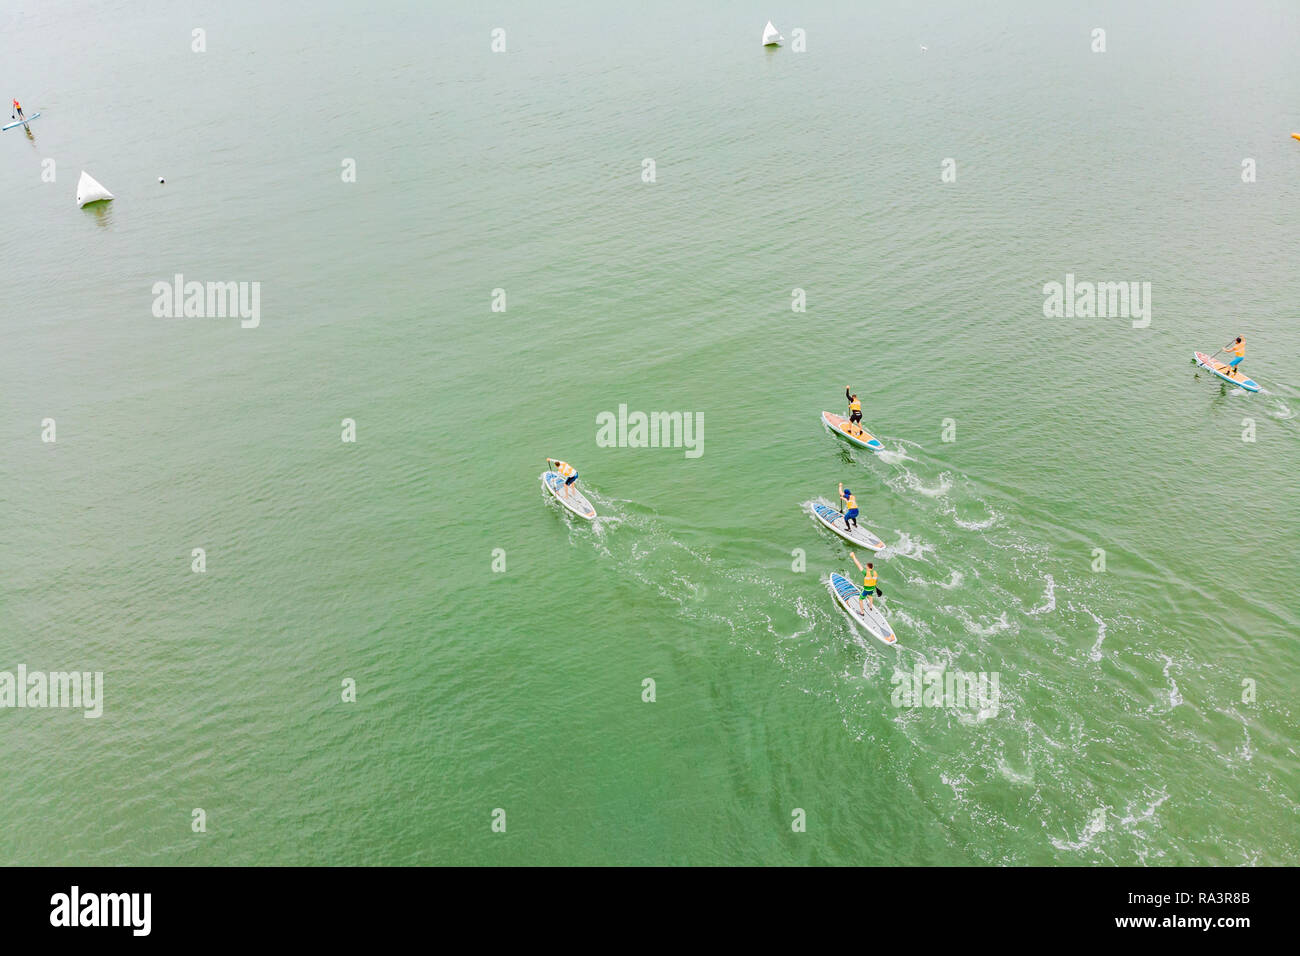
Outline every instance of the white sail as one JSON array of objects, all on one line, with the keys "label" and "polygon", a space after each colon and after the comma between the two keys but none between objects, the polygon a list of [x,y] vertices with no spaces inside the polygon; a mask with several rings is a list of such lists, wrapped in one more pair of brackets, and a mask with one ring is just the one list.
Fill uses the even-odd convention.
[{"label": "white sail", "polygon": [[99,201],[105,201],[114,199],[113,195],[101,184],[83,170],[77,186],[76,199],[79,207],[83,207],[87,204]]},{"label": "white sail", "polygon": [[772,46],[779,45],[783,39],[779,32],[770,20],[767,23],[763,33],[762,43],[766,46]]}]

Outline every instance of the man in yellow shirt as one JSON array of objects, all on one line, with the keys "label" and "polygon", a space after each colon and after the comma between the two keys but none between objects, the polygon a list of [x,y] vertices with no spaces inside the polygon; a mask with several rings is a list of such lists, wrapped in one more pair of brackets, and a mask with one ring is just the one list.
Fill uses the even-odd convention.
[{"label": "man in yellow shirt", "polygon": [[572,465],[564,461],[547,458],[548,462],[564,481],[564,495],[567,497],[572,497],[573,486],[577,483],[578,474]]},{"label": "man in yellow shirt", "polygon": [[861,426],[862,418],[862,405],[857,395],[851,392],[848,385],[845,390],[847,400],[849,404],[849,433],[861,437],[863,430]]},{"label": "man in yellow shirt", "polygon": [[855,496],[840,482],[839,487],[840,503],[843,509],[846,530],[850,531],[857,527],[857,520],[859,512]]},{"label": "man in yellow shirt", "polygon": [[850,556],[858,568],[864,575],[862,591],[859,596],[859,610],[865,616],[864,599],[874,609],[873,596],[884,596],[878,585],[878,577],[874,569],[872,562],[868,562],[865,567],[857,559],[855,553],[850,552]]}]

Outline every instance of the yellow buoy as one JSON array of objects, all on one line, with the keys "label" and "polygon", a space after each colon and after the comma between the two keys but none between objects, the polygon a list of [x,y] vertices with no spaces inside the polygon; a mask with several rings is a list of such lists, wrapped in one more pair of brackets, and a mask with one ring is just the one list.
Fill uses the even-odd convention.
[{"label": "yellow buoy", "polygon": [[1292,133],[1292,138],[1297,140],[1300,141],[1300,133]]}]

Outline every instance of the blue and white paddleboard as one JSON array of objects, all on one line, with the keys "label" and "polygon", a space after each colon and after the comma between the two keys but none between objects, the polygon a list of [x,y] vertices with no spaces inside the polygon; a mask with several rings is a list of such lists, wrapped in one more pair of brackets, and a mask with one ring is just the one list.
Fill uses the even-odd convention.
[{"label": "blue and white paddleboard", "polygon": [[886,545],[880,538],[859,523],[850,531],[847,527],[847,523],[842,513],[819,502],[814,502],[811,507],[812,513],[822,524],[848,542],[876,551],[883,549]]},{"label": "blue and white paddleboard", "polygon": [[20,126],[24,126],[39,117],[42,114],[38,112],[29,116],[24,119],[13,122],[0,128],[0,131],[5,131]]},{"label": "blue and white paddleboard", "polygon": [[897,645],[897,639],[892,628],[878,608],[874,608],[864,602],[865,614],[859,608],[859,595],[862,589],[839,573],[831,573],[830,582],[838,603],[845,609],[856,622],[884,644],[889,645]]},{"label": "blue and white paddleboard", "polygon": [[565,493],[564,479],[557,473],[553,471],[548,471],[542,474],[541,479],[547,490],[568,510],[586,520],[592,520],[597,517],[596,512],[590,501],[575,487],[569,487],[569,494]]},{"label": "blue and white paddleboard", "polygon": [[1244,377],[1236,378],[1230,375],[1231,367],[1225,363],[1219,362],[1201,352],[1194,352],[1194,357],[1198,365],[1228,383],[1253,393],[1259,392],[1260,386],[1252,380]]}]

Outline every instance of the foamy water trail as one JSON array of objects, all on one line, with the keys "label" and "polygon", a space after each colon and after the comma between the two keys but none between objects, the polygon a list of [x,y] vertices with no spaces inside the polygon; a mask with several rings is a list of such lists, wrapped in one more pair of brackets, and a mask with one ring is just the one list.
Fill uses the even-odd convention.
[{"label": "foamy water trail", "polygon": [[991,637],[1001,632],[1009,630],[1017,626],[1008,620],[1008,612],[1004,611],[996,618],[987,623],[978,622],[965,608],[950,606],[946,606],[940,609],[950,614],[959,620],[968,633],[982,637]]},{"label": "foamy water trail", "polygon": [[1075,852],[1083,850],[1089,847],[1096,836],[1106,830],[1106,821],[1104,815],[1093,814],[1089,816],[1078,841],[1070,841],[1053,837],[1049,840],[1056,849]]},{"label": "foamy water trail", "polygon": [[959,527],[965,530],[976,531],[986,530],[997,524],[1000,516],[994,511],[989,518],[982,521],[968,521],[958,517],[955,512],[952,512],[954,523]]},{"label": "foamy water trail", "polygon": [[1010,767],[1004,758],[998,759],[998,769],[1003,778],[1014,784],[1025,786],[1033,785],[1034,777],[1032,769],[1022,772],[1017,771]]},{"label": "foamy water trail", "polygon": [[1097,640],[1090,653],[1090,659],[1095,662],[1102,660],[1102,647],[1107,631],[1107,624],[1100,618],[1089,610],[1089,614],[1098,625],[1098,633]]},{"label": "foamy water trail", "polygon": [[1169,657],[1161,655],[1166,662],[1162,672],[1169,683],[1168,699],[1171,710],[1184,702],[1176,681],[1170,672],[1175,662]]},{"label": "foamy water trail", "polygon": [[909,489],[929,498],[937,498],[946,496],[952,487],[952,475],[948,472],[941,473],[937,487],[929,487],[923,484],[920,478],[914,473],[910,471],[903,471],[902,476],[905,484]]},{"label": "foamy water trail", "polygon": [[905,461],[912,461],[917,460],[910,456],[901,448],[893,450],[887,448],[875,454],[879,459],[890,465],[898,465]]},{"label": "foamy water trail", "polygon": [[[794,575],[796,582],[792,589],[758,568],[728,566],[676,539],[666,525],[652,513],[641,512],[629,501],[624,514],[604,513],[590,524],[570,514],[555,502],[551,502],[569,521],[569,541],[575,545],[587,545],[628,577],[674,605],[683,618],[727,629],[742,647],[752,652],[771,656],[795,672],[811,666],[807,655],[808,637],[825,628],[833,609],[808,598],[807,585],[817,578],[812,574]],[[588,491],[584,492],[601,513],[615,501]],[[844,625],[855,627],[844,615]],[[620,528],[627,533],[610,534]]]},{"label": "foamy water trail", "polygon": [[961,570],[953,569],[947,582],[939,582],[937,586],[946,590],[950,590],[958,588],[962,585],[965,577]]},{"label": "foamy water trail", "polygon": [[904,438],[895,438],[891,437],[889,440],[918,449],[923,449],[924,447],[923,443],[917,441]]},{"label": "foamy water trail", "polygon": [[1046,586],[1043,605],[1026,612],[1030,615],[1039,615],[1052,612],[1056,609],[1055,590],[1055,582],[1053,576],[1049,573],[1045,574]]},{"label": "foamy water trail", "polygon": [[923,561],[930,561],[929,555],[935,552],[934,546],[899,529],[894,529],[897,540],[894,544],[890,544],[884,549],[876,554],[885,559],[897,557]]},{"label": "foamy water trail", "polygon": [[1050,838],[1051,844],[1058,850],[1077,852],[1088,848],[1098,835],[1108,830],[1111,826],[1126,830],[1133,830],[1154,819],[1160,806],[1170,798],[1164,791],[1157,791],[1157,796],[1147,804],[1144,809],[1138,810],[1133,809],[1135,803],[1131,801],[1121,814],[1099,813],[1090,813],[1078,840],[1073,841],[1055,837]]},{"label": "foamy water trail", "polygon": [[1253,759],[1254,753],[1252,746],[1249,723],[1242,721],[1244,736],[1243,742],[1235,753],[1235,755],[1247,763]]}]

